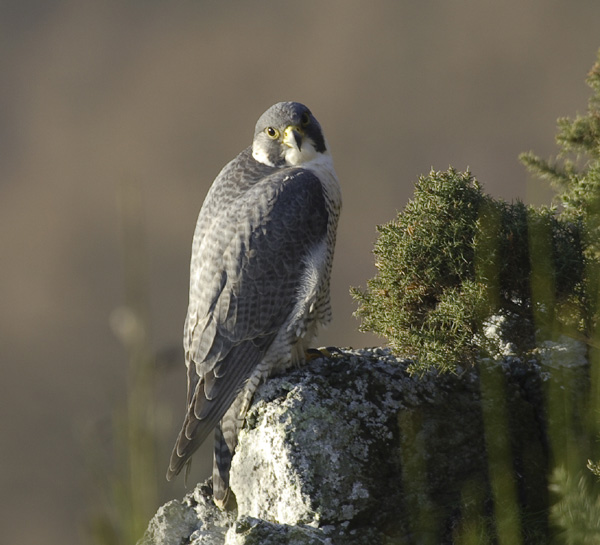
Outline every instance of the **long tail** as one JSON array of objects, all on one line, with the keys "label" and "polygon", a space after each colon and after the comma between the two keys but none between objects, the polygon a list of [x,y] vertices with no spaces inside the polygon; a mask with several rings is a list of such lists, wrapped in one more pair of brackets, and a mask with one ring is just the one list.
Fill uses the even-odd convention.
[{"label": "long tail", "polygon": [[256,373],[248,382],[244,391],[240,393],[215,429],[214,442],[213,479],[213,495],[215,504],[223,510],[228,501],[230,493],[229,484],[229,478],[232,459],[237,445],[239,432],[243,425],[245,417],[253,395],[259,382],[259,378]]},{"label": "long tail", "polygon": [[[214,440],[213,479],[213,495],[215,503],[219,508],[224,509],[229,499],[230,494],[229,479],[230,469],[234,451],[237,440],[237,436],[231,436],[229,432],[224,433],[222,428],[223,424],[220,423],[215,429]],[[231,444],[231,439],[233,439],[233,444]]]}]

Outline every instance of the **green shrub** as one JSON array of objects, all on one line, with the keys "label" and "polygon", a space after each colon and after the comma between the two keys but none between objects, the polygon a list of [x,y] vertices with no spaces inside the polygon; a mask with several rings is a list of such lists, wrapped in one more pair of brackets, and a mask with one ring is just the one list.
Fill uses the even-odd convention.
[{"label": "green shrub", "polygon": [[[580,222],[561,219],[552,209],[527,206],[520,202],[510,204],[484,194],[480,185],[469,172],[463,173],[451,169],[445,172],[432,172],[418,180],[413,198],[395,220],[378,228],[380,235],[375,247],[377,276],[367,282],[367,290],[351,289],[360,305],[356,313],[362,320],[360,328],[384,336],[396,352],[415,357],[414,370],[422,370],[432,366],[442,370],[455,370],[458,365],[473,364],[480,355],[496,355],[509,352],[522,355],[532,350],[542,334],[549,338],[555,333],[557,320],[563,327],[580,328],[582,312],[581,288],[583,265]],[[538,242],[529,244],[533,233]]]},{"label": "green shrub", "polygon": [[[587,82],[593,92],[585,115],[579,115],[572,119],[566,117],[558,119],[558,133],[555,139],[560,148],[557,158],[546,160],[542,159],[530,152],[522,154],[520,158],[530,171],[540,177],[549,181],[557,191],[556,199],[561,206],[561,216],[582,224],[583,241],[585,261],[585,275],[584,284],[587,322],[586,331],[597,338],[599,304],[600,278],[600,50],[596,61],[588,75]],[[588,335],[587,341],[595,344]]]},{"label": "green shrub", "polygon": [[[588,104],[587,112],[572,119],[562,118],[558,120],[558,133],[556,139],[560,149],[557,159],[543,160],[530,152],[522,155],[521,159],[534,174],[550,181],[557,190],[557,199],[561,207],[561,217],[581,224],[582,242],[584,258],[584,276],[581,291],[581,298],[584,304],[584,338],[588,346],[589,374],[590,384],[583,416],[589,437],[587,449],[583,447],[579,457],[572,455],[557,459],[552,476],[552,488],[557,500],[551,511],[553,523],[560,529],[565,543],[597,543],[599,538],[600,503],[598,499],[600,470],[600,443],[598,439],[600,428],[600,324],[598,318],[600,303],[600,50],[597,61],[588,75],[587,82],[593,92]],[[581,461],[588,458],[587,471]],[[575,444],[583,443],[580,439]]]},{"label": "green shrub", "polygon": [[[535,207],[501,201],[484,194],[478,182],[467,172],[431,172],[417,182],[414,197],[396,219],[378,228],[380,234],[374,250],[378,272],[364,290],[351,289],[359,304],[356,315],[362,319],[361,329],[383,335],[399,354],[414,356],[413,371],[421,372],[430,367],[447,372],[480,361],[478,368],[483,401],[492,391],[498,394],[489,413],[501,423],[494,427],[485,422],[486,439],[502,437],[502,405],[506,379],[500,370],[496,383],[485,384],[501,367],[480,358],[516,355],[528,361],[537,356],[544,362],[544,411],[539,420],[548,441],[549,467],[543,459],[534,460],[548,475],[551,505],[539,515],[545,518],[549,535],[535,536],[536,523],[527,522],[527,513],[520,512],[522,533],[515,531],[516,512],[506,519],[500,500],[494,508],[495,527],[511,529],[499,542],[547,543],[550,536],[562,543],[598,543],[600,532],[600,340],[600,80],[600,51],[598,59],[587,80],[594,92],[585,115],[560,119],[557,141],[561,149],[557,159],[543,160],[530,152],[520,157],[530,170],[551,181],[557,190],[556,207]],[[514,452],[507,447],[502,454],[495,448],[487,450],[491,477],[500,492],[522,477]],[[477,520],[465,522],[477,528]]]},{"label": "green shrub", "polygon": [[484,194],[479,183],[467,172],[432,172],[418,180],[413,198],[395,220],[378,228],[380,235],[374,250],[378,272],[363,291],[354,287],[351,292],[359,304],[356,314],[362,320],[360,329],[382,335],[396,351],[415,358],[414,369],[419,370],[432,366],[442,370],[455,370],[456,366],[472,363],[480,356],[527,355],[542,342],[565,334],[595,348],[599,348],[600,270],[600,51],[597,61],[586,79],[593,92],[585,115],[559,119],[557,141],[560,147],[558,158],[544,161],[530,152],[520,157],[531,171],[552,183],[557,190],[557,207],[531,207],[519,202],[509,204]]}]

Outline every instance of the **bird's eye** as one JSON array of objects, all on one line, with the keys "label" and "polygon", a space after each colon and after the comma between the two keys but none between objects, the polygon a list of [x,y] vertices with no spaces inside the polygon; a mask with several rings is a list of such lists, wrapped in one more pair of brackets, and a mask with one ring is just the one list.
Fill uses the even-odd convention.
[{"label": "bird's eye", "polygon": [[279,136],[279,131],[276,129],[272,127],[267,127],[265,130],[270,139],[277,139]]},{"label": "bird's eye", "polygon": [[301,124],[304,128],[305,127],[310,124],[310,116],[307,111],[302,114],[301,120]]}]

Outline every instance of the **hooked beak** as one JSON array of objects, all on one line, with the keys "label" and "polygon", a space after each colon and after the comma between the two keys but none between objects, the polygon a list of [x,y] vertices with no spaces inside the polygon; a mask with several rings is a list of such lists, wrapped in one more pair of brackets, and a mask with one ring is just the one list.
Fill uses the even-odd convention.
[{"label": "hooked beak", "polygon": [[301,128],[297,126],[290,125],[285,129],[284,133],[283,142],[289,147],[298,149],[298,151],[301,151],[303,140],[303,132]]}]

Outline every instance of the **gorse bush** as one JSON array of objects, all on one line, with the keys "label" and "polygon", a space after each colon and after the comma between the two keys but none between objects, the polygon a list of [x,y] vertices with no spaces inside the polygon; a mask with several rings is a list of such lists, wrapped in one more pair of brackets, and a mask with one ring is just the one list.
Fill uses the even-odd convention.
[{"label": "gorse bush", "polygon": [[[522,154],[520,158],[532,173],[549,181],[557,191],[556,199],[561,208],[561,216],[582,224],[582,230],[585,261],[585,296],[587,324],[586,329],[587,333],[595,332],[598,325],[600,278],[600,51],[597,61],[588,74],[587,81],[593,92],[585,115],[579,115],[572,119],[566,117],[558,119],[558,132],[556,140],[560,150],[557,158],[546,160],[540,158],[531,152]],[[597,332],[592,334],[597,338]]]},{"label": "gorse bush", "polygon": [[[368,281],[367,290],[352,289],[352,294],[359,301],[358,316],[362,318],[361,330],[374,332],[385,337],[397,352],[415,356],[414,370],[421,370],[433,366],[442,370],[454,370],[458,365],[473,364],[480,355],[495,355],[508,351],[519,356],[530,352],[540,340],[540,330],[555,331],[557,320],[564,328],[581,329],[584,302],[581,290],[584,266],[581,238],[581,222],[560,218],[552,209],[527,206],[520,202],[510,204],[484,194],[480,185],[469,172],[463,173],[451,169],[445,172],[431,172],[416,183],[414,197],[395,220],[378,228],[380,235],[375,247],[377,276]],[[543,276],[545,301],[536,300],[537,276]],[[536,264],[544,265],[543,275],[535,272]],[[541,244],[529,244],[533,235]],[[489,334],[490,327],[496,328],[493,336]]]},{"label": "gorse bush", "polygon": [[[588,346],[589,374],[589,391],[582,394],[587,398],[581,420],[585,422],[588,435],[589,446],[575,458],[571,452],[570,459],[581,460],[580,464],[558,459],[551,477],[552,488],[558,500],[551,508],[552,520],[565,543],[600,543],[600,464],[599,460],[600,404],[600,325],[599,321],[600,295],[600,51],[597,60],[588,75],[587,82],[593,92],[588,104],[587,112],[572,119],[562,118],[558,120],[558,133],[556,138],[560,150],[557,158],[544,160],[530,152],[522,155],[521,159],[534,174],[550,181],[557,190],[557,200],[561,208],[561,216],[581,224],[584,260],[584,274],[582,294],[585,309],[584,322],[585,340]],[[587,458],[587,472],[584,466]]]},{"label": "gorse bush", "polygon": [[380,234],[374,250],[378,272],[364,290],[354,288],[350,291],[359,304],[356,315],[362,319],[360,329],[382,335],[397,352],[415,357],[414,370],[422,370],[432,366],[442,370],[455,370],[457,365],[473,364],[480,356],[535,355],[535,345],[567,335],[596,348],[599,344],[600,240],[600,54],[586,81],[593,90],[586,115],[559,119],[557,141],[561,151],[556,159],[544,160],[530,152],[521,155],[521,159],[532,172],[550,181],[557,190],[555,207],[535,207],[501,201],[484,194],[480,185],[469,172],[431,172],[417,181],[414,197],[396,219],[377,228]]},{"label": "gorse bush", "polygon": [[[378,227],[380,235],[375,247],[376,264],[379,274],[368,282],[368,291],[351,290],[360,303],[357,313],[362,319],[361,331],[369,330],[387,338],[396,351],[421,356],[428,353],[430,362],[445,366],[450,359],[457,360],[449,351],[470,358],[472,354],[472,338],[476,330],[477,303],[482,299],[474,284],[474,252],[473,243],[475,223],[484,197],[478,184],[470,175],[450,171],[446,173],[434,173],[420,179],[415,191],[415,199],[407,204],[405,211],[394,221]],[[470,287],[473,293],[465,294]]]},{"label": "gorse bush", "polygon": [[[432,172],[418,180],[413,198],[395,220],[377,228],[380,234],[374,250],[378,272],[364,290],[353,288],[362,329],[384,336],[397,352],[414,357],[413,370],[419,372],[431,367],[443,371],[478,363],[483,399],[487,399],[483,378],[500,368],[488,360],[517,355],[526,363],[539,356],[544,368],[544,411],[539,422],[547,438],[549,463],[533,459],[547,476],[551,494],[548,509],[538,515],[545,521],[540,525],[526,523],[523,512],[514,511],[509,525],[503,525],[498,507],[489,526],[512,528],[522,519],[521,529],[513,537],[520,543],[548,543],[551,536],[558,543],[599,543],[600,537],[600,360],[600,87],[600,54],[586,81],[593,91],[586,114],[558,120],[557,142],[560,148],[557,158],[544,160],[529,152],[520,158],[531,171],[552,183],[558,192],[553,207],[536,207],[501,201],[483,193],[482,188],[469,172]],[[510,447],[494,472],[494,449],[487,453],[490,475],[496,475],[498,490],[519,480],[518,464]],[[505,378],[499,374],[496,401],[503,401]],[[502,427],[491,428],[486,423],[485,438],[503,435]],[[494,403],[489,414],[497,418],[502,403]],[[543,529],[538,537],[528,534],[528,527]]]}]

